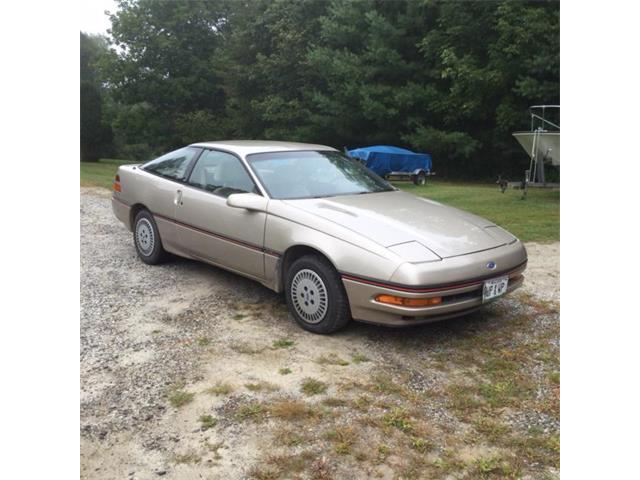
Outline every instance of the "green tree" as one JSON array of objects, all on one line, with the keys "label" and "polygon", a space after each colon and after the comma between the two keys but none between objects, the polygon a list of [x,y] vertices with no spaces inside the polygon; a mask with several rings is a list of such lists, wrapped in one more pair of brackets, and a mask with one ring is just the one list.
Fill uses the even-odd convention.
[{"label": "green tree", "polygon": [[454,175],[477,176],[500,173],[520,173],[522,163],[513,160],[526,158],[510,134],[515,130],[528,128],[526,110],[532,104],[559,102],[559,3],[553,2],[486,1],[461,4],[442,2],[432,4],[432,13],[437,19],[436,27],[428,31],[420,43],[428,76],[426,80],[438,89],[430,109],[433,114],[431,118],[416,119],[411,132],[403,137],[418,148],[431,148],[436,155],[448,159],[441,170]]},{"label": "green tree", "polygon": [[[193,112],[201,111],[201,118],[222,118],[225,107],[225,92],[219,76],[218,51],[226,25],[225,2],[198,1],[120,0],[118,10],[110,15],[112,24],[111,33],[114,47],[103,65],[104,72],[115,101],[129,107],[120,109],[114,124],[116,138],[119,145],[131,145],[130,135],[135,134],[138,139],[135,144],[148,154],[179,146],[193,137],[183,131]],[[221,132],[217,130],[204,138],[213,138]],[[148,121],[141,121],[141,111]]]},{"label": "green tree", "polygon": [[383,142],[432,153],[438,173],[450,176],[520,175],[527,159],[510,133],[528,127],[527,107],[533,104],[559,102],[559,2],[494,1],[446,2],[427,0],[384,1],[376,0],[197,0],[191,1],[121,0],[111,17],[112,50],[101,59],[98,77],[103,86],[103,114],[115,131],[115,143],[122,155],[143,158],[193,141],[229,137],[297,140],[352,147]]},{"label": "green tree", "polygon": [[310,44],[317,37],[321,19],[327,7],[326,0],[257,0],[250,2],[234,2],[229,12],[227,36],[224,54],[224,80],[229,95],[227,109],[234,136],[248,138],[286,139],[303,141],[318,138],[313,124],[309,122],[310,111],[306,96],[311,87],[315,74],[307,63],[306,54]]},{"label": "green tree", "polygon": [[100,73],[97,65],[102,57],[107,54],[107,44],[105,38],[98,36],[88,35],[80,32],[80,114],[81,126],[80,131],[81,161],[96,161],[102,156],[111,152],[112,134],[110,125],[106,122],[103,113],[103,98],[102,94],[103,86]]}]

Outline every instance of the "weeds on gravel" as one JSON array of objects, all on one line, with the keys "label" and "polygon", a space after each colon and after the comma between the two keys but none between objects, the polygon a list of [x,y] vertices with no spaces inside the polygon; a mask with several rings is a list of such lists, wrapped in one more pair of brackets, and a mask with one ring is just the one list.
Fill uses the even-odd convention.
[{"label": "weeds on gravel", "polygon": [[260,466],[254,466],[249,472],[249,477],[259,480],[274,480],[278,478],[298,478],[300,473],[309,465],[316,455],[310,451],[304,451],[297,454],[269,455],[265,460],[266,465]]},{"label": "weeds on gravel", "polygon": [[213,454],[213,459],[216,460],[220,460],[222,457],[218,451],[222,448],[229,448],[224,445],[224,441],[220,441],[214,444],[210,443],[206,440],[202,443],[206,449]]},{"label": "weeds on gravel", "polygon": [[295,400],[282,400],[270,404],[267,408],[271,416],[282,420],[293,421],[305,419],[313,417],[317,417],[321,416],[321,412],[304,402]]},{"label": "weeds on gravel", "polygon": [[274,439],[280,444],[290,447],[301,445],[302,443],[307,441],[308,439],[300,433],[299,429],[295,429],[288,427],[284,427],[278,429],[274,434]]},{"label": "weeds on gravel", "polygon": [[385,444],[380,444],[378,447],[378,456],[381,461],[383,461],[387,458],[391,451],[390,447]]},{"label": "weeds on gravel", "polygon": [[265,348],[259,348],[255,347],[243,342],[238,342],[230,345],[231,349],[238,353],[251,355],[256,354],[262,352]]},{"label": "weeds on gravel", "polygon": [[169,401],[171,405],[177,408],[181,407],[191,402],[194,398],[195,394],[193,393],[182,390],[174,390],[169,396]]},{"label": "weeds on gravel", "polygon": [[328,387],[326,383],[310,377],[306,377],[302,382],[301,387],[301,392],[309,396],[325,393]]},{"label": "weeds on gravel", "polygon": [[280,349],[289,348],[293,347],[295,343],[293,340],[287,339],[280,339],[273,342],[272,347],[275,349]]},{"label": "weeds on gravel", "polygon": [[234,314],[232,318],[237,321],[241,320],[247,317],[247,315],[243,314]]},{"label": "weeds on gravel", "polygon": [[253,466],[248,472],[248,478],[258,480],[275,480],[281,477],[280,476],[278,470],[273,467],[257,466]]},{"label": "weeds on gravel", "polygon": [[351,448],[355,442],[357,437],[357,434],[354,428],[350,426],[342,426],[326,432],[325,437],[328,440],[332,441],[334,444],[334,451],[340,455],[346,455],[351,453]]},{"label": "weeds on gravel", "polygon": [[502,458],[499,456],[492,456],[490,457],[476,459],[473,463],[473,467],[472,471],[481,478],[487,478],[491,477],[502,478],[507,478],[517,476],[517,472],[507,460]]},{"label": "weeds on gravel", "polygon": [[368,362],[370,361],[370,359],[364,355],[359,353],[357,353],[352,355],[352,361],[354,364],[358,364]]},{"label": "weeds on gravel", "polygon": [[262,404],[258,403],[251,403],[240,406],[236,412],[236,418],[239,420],[245,420],[249,419],[258,420],[262,420],[266,413],[266,409]]},{"label": "weeds on gravel", "polygon": [[233,387],[229,384],[224,382],[218,382],[213,386],[206,389],[206,393],[213,395],[228,395],[233,391]]},{"label": "weeds on gravel", "polygon": [[362,395],[353,400],[353,404],[356,409],[364,412],[368,411],[369,408],[372,403],[372,399],[366,395]]},{"label": "weeds on gravel", "polygon": [[310,470],[312,480],[330,480],[333,476],[333,468],[324,456],[316,459],[312,464]]},{"label": "weeds on gravel", "polygon": [[411,448],[421,453],[425,453],[433,449],[434,447],[433,443],[429,441],[419,437],[412,437],[411,442]]},{"label": "weeds on gravel", "polygon": [[279,386],[269,382],[265,381],[257,381],[259,382],[249,383],[245,384],[245,388],[249,390],[254,392],[265,391],[273,392],[274,391],[279,390]]},{"label": "weeds on gravel", "polygon": [[384,415],[383,420],[385,425],[392,426],[396,428],[405,433],[413,431],[414,427],[410,417],[405,409],[397,407],[390,412]]},{"label": "weeds on gravel", "polygon": [[337,355],[333,353],[326,356],[322,355],[314,361],[320,365],[334,365],[345,366],[349,365],[349,362],[337,356]]},{"label": "weeds on gravel", "polygon": [[287,375],[292,373],[292,370],[289,368],[280,368],[279,370],[279,374],[283,375]]},{"label": "weeds on gravel", "polygon": [[339,398],[334,397],[330,397],[323,400],[321,404],[325,405],[329,407],[341,407],[349,405],[349,401]]},{"label": "weeds on gravel", "polygon": [[211,342],[210,338],[206,337],[199,337],[197,340],[197,342],[198,346],[203,347],[209,346],[211,343]]},{"label": "weeds on gravel", "polygon": [[385,374],[379,374],[374,377],[370,385],[369,384],[367,388],[377,393],[390,394],[402,394],[403,390],[402,386],[397,384],[393,380],[389,375]]},{"label": "weeds on gravel", "polygon": [[204,414],[200,416],[199,420],[201,423],[201,430],[207,430],[214,427],[217,423],[217,420],[212,416],[208,414]]},{"label": "weeds on gravel", "polygon": [[473,422],[474,429],[481,434],[484,440],[488,440],[493,443],[499,442],[509,431],[508,427],[502,423],[496,420],[489,418],[481,417],[475,419]]},{"label": "weeds on gravel", "polygon": [[194,453],[187,453],[185,454],[175,454],[173,457],[173,462],[176,464],[195,464],[200,463],[201,457]]}]

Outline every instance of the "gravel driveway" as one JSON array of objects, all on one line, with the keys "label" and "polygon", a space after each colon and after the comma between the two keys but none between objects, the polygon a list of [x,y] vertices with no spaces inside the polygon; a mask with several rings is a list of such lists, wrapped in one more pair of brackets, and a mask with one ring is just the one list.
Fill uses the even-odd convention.
[{"label": "gravel driveway", "polygon": [[108,190],[84,188],[81,195],[81,476],[88,479],[209,478],[412,478],[518,476],[541,479],[558,474],[559,383],[558,245],[529,245],[533,291],[526,290],[463,319],[396,331],[355,322],[334,336],[320,337],[301,330],[287,313],[283,298],[259,284],[216,268],[180,258],[153,268],[137,260],[130,233],[112,215]]}]

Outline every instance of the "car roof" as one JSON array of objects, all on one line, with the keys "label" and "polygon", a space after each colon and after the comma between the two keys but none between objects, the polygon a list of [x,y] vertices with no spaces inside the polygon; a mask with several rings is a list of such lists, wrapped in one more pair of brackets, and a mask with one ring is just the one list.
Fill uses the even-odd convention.
[{"label": "car roof", "polygon": [[272,141],[254,140],[234,140],[230,141],[212,141],[195,143],[190,145],[194,147],[217,148],[233,152],[243,156],[256,153],[262,153],[286,151],[315,150],[328,150],[335,151],[336,149],[325,145],[301,143],[295,142]]}]

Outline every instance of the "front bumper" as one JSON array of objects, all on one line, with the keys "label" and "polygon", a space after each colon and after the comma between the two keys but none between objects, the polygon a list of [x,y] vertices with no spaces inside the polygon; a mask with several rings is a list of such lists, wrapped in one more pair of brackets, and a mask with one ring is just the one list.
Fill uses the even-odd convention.
[{"label": "front bumper", "polygon": [[[358,278],[344,274],[342,279],[350,302],[352,316],[355,320],[371,323],[392,326],[406,326],[422,324],[452,318],[470,313],[484,305],[482,297],[484,281],[507,275],[510,277],[506,294],[522,286],[524,279],[523,273],[526,268],[526,261],[509,270],[500,272],[488,277],[458,282],[452,284],[435,287],[404,287]],[[385,294],[411,298],[421,298],[442,297],[442,303],[432,306],[416,308],[382,303],[376,301],[376,296]]]}]

